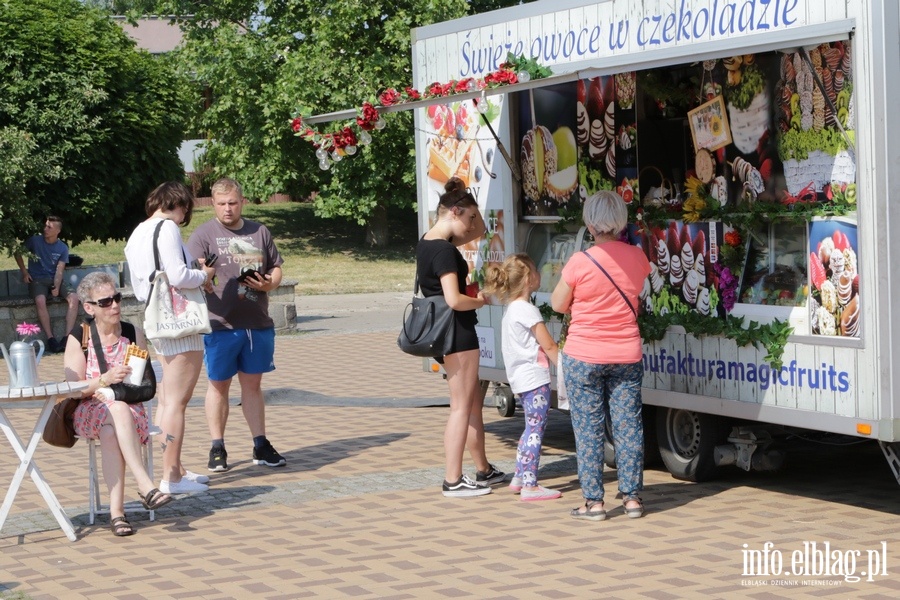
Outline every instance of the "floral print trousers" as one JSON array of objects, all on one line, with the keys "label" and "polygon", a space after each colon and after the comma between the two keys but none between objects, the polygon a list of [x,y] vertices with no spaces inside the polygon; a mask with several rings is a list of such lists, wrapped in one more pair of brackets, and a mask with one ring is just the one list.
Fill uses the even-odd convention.
[{"label": "floral print trousers", "polygon": [[526,426],[520,438],[517,448],[517,454],[516,467],[514,476],[521,479],[523,486],[536,486],[543,438],[550,406],[551,390],[549,383],[519,395],[520,401],[525,411]]},{"label": "floral print trousers", "polygon": [[625,500],[636,497],[643,487],[643,472],[644,450],[641,391],[643,372],[642,362],[630,364],[594,364],[583,362],[563,354],[563,366],[566,388],[569,396],[571,417],[575,437],[579,480],[585,500],[602,501],[604,497],[603,478],[606,416],[610,416],[617,466],[618,488]]}]

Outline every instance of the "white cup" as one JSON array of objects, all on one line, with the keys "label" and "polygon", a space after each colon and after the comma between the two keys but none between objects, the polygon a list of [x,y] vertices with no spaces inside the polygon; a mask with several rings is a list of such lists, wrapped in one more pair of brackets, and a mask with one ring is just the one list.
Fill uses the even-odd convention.
[{"label": "white cup", "polygon": [[128,357],[127,365],[131,367],[132,370],[124,382],[134,385],[140,385],[142,381],[145,368],[147,364],[147,359],[141,358],[132,355]]}]

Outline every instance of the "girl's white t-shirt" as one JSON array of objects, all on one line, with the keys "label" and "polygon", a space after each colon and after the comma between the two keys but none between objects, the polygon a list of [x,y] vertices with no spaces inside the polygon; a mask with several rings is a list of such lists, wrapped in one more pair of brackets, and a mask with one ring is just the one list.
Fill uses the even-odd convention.
[{"label": "girl's white t-shirt", "polygon": [[502,349],[506,372],[513,393],[520,394],[550,383],[549,359],[537,340],[531,329],[535,324],[543,322],[539,309],[528,301],[522,300],[514,300],[508,305],[502,321]]}]

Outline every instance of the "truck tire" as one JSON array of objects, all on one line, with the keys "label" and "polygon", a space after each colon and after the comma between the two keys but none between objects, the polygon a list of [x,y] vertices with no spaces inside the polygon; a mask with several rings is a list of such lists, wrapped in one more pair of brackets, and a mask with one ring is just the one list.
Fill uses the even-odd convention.
[{"label": "truck tire", "polygon": [[707,481],[714,478],[717,470],[714,458],[714,447],[725,441],[728,431],[723,420],[716,416],[680,409],[659,407],[657,411],[657,436],[660,455],[665,466],[675,479],[697,482]]},{"label": "truck tire", "polygon": [[500,416],[508,418],[514,416],[516,408],[516,404],[514,396],[510,389],[504,386],[495,386],[494,391],[494,402]]},{"label": "truck tire", "polygon": [[[655,414],[656,412],[656,407],[644,405],[642,413],[644,437],[644,468],[654,467],[660,464],[661,460],[657,439]],[[613,469],[617,468],[614,445],[609,418],[607,417],[606,422],[605,446],[604,451],[604,461],[607,467]]]}]

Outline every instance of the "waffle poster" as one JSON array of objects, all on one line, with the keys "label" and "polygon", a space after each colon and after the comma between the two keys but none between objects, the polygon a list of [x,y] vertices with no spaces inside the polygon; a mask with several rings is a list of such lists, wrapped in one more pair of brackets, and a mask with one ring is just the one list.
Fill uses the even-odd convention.
[{"label": "waffle poster", "polygon": [[505,258],[506,228],[504,224],[503,198],[504,188],[497,172],[507,167],[497,148],[496,141],[485,120],[502,136],[501,116],[504,96],[496,95],[479,100],[485,112],[479,112],[476,103],[470,100],[429,106],[425,110],[425,131],[427,154],[426,177],[426,190],[430,224],[435,223],[437,205],[447,182],[453,177],[460,178],[476,200],[485,222],[486,232],[481,238],[459,248],[469,265],[469,292],[474,295],[483,282],[485,266],[490,263],[501,263]]}]

